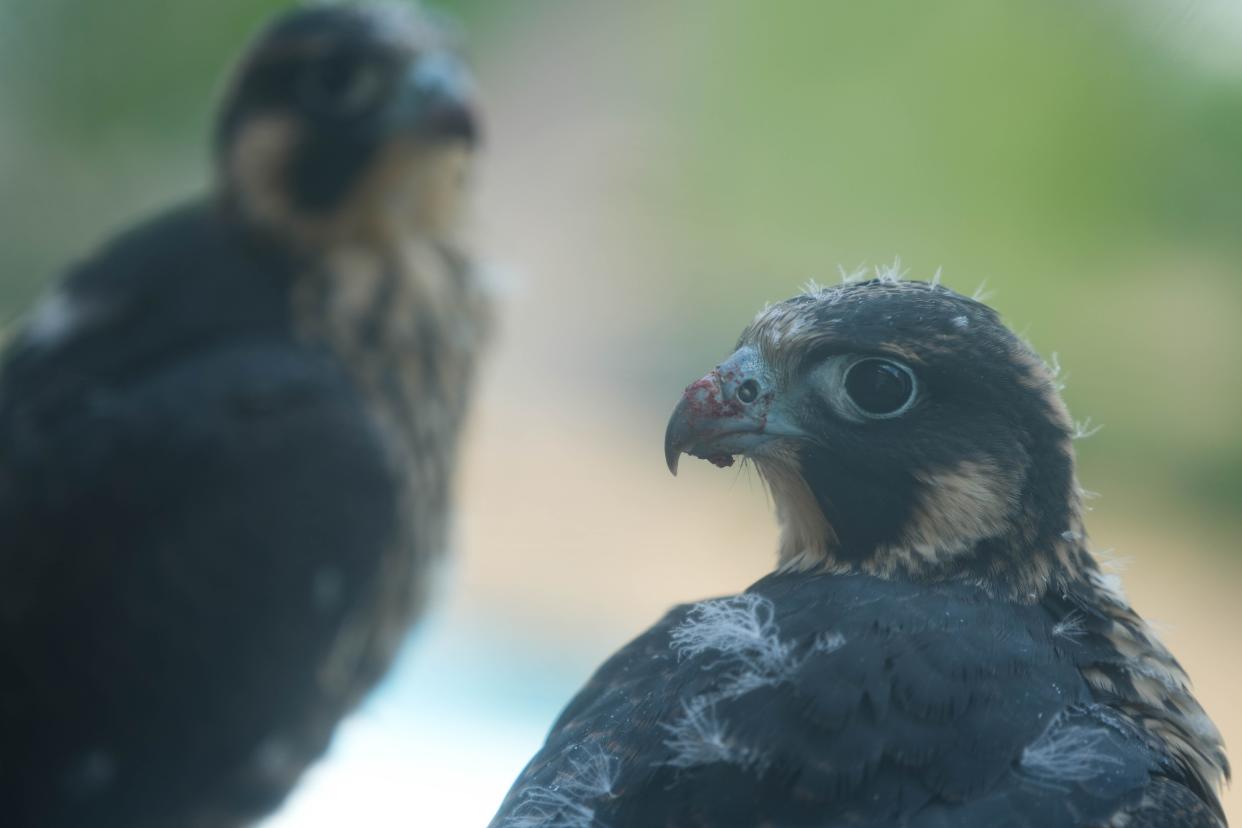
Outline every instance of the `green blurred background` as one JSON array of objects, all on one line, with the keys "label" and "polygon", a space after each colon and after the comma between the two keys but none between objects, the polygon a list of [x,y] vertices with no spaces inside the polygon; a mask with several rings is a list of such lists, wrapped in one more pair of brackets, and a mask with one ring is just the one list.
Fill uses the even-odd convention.
[{"label": "green blurred background", "polygon": [[[1242,58],[1242,7],[1233,0],[956,0],[921,2],[465,0],[441,4],[466,31],[488,107],[489,139],[479,184],[477,244],[499,266],[506,321],[480,400],[462,493],[460,551],[439,616],[424,630],[375,716],[396,715],[420,686],[419,704],[436,705],[430,686],[460,695],[471,681],[496,686],[456,713],[463,721],[523,722],[501,749],[493,730],[494,778],[469,786],[479,804],[447,806],[438,824],[479,824],[556,710],[592,664],[672,602],[742,587],[771,563],[771,523],[757,483],[696,471],[673,486],[660,472],[660,423],[681,387],[721,358],[753,311],[814,279],[899,259],[913,279],[943,270],[945,283],[969,294],[985,279],[996,307],[1042,351],[1065,365],[1071,410],[1107,428],[1079,446],[1083,484],[1099,491],[1094,535],[1134,560],[1137,607],[1173,623],[1170,641],[1202,688],[1210,712],[1242,742],[1242,721],[1229,709],[1240,611],[1232,598],[1242,559]],[[0,0],[0,319],[14,320],[59,269],[135,218],[203,188],[210,176],[205,137],[224,69],[256,25],[285,3],[249,0]],[[339,756],[317,783],[348,801],[357,788]],[[393,774],[410,759],[394,746]],[[409,752],[430,750],[416,731]]]}]

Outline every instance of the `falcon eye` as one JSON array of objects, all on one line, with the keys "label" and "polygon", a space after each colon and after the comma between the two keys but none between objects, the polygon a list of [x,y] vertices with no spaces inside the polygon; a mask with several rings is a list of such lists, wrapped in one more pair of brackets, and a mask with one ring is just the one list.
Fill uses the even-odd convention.
[{"label": "falcon eye", "polygon": [[878,358],[866,358],[853,363],[846,371],[844,384],[847,395],[862,416],[879,419],[895,417],[909,409],[915,398],[916,385],[913,373],[906,366],[890,360]]},{"label": "falcon eye", "polygon": [[345,55],[337,55],[316,61],[305,70],[300,79],[298,91],[303,104],[313,113],[338,117],[356,115],[371,107],[378,99],[384,85],[384,75],[382,69],[373,61],[361,60]]},{"label": "falcon eye", "polygon": [[757,399],[760,390],[759,383],[753,379],[748,379],[741,384],[736,393],[737,399],[744,404],[748,404]]}]

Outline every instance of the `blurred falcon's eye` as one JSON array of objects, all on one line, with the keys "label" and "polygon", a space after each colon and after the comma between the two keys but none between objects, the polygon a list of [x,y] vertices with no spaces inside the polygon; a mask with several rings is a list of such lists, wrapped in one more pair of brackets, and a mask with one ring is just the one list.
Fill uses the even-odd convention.
[{"label": "blurred falcon's eye", "polygon": [[384,71],[373,61],[361,60],[351,56],[337,55],[316,61],[305,70],[300,79],[299,91],[302,102],[311,111],[317,114],[339,117],[346,117],[360,114],[373,106],[377,102],[384,87]]},{"label": "blurred falcon's eye", "polygon": [[908,410],[913,403],[916,395],[916,383],[912,370],[901,364],[884,358],[864,358],[852,364],[845,373],[844,385],[847,395],[862,416],[876,419],[896,417]]}]

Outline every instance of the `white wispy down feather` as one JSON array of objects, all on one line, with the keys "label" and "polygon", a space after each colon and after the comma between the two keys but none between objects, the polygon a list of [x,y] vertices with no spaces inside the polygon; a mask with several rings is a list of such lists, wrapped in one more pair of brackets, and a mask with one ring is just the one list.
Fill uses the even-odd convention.
[{"label": "white wispy down feather", "polygon": [[1100,567],[1106,574],[1119,575],[1127,569],[1133,560],[1131,556],[1116,555],[1113,548],[1092,551],[1092,554]]},{"label": "white wispy down feather", "polygon": [[843,634],[834,631],[820,634],[816,638],[812,647],[812,651],[820,654],[830,653],[838,649],[845,644],[846,639]]},{"label": "white wispy down feather", "polygon": [[683,702],[683,715],[671,724],[664,725],[671,737],[664,743],[674,753],[669,765],[685,768],[716,762],[730,762],[748,769],[762,770],[766,765],[763,755],[756,747],[739,745],[729,737],[726,724],[717,714],[716,705],[721,700],[737,698],[761,687],[772,686],[790,680],[800,665],[812,655],[831,653],[844,645],[846,639],[838,632],[831,631],[818,634],[802,655],[796,652],[793,643],[782,640],[775,618],[775,607],[767,597],[751,593],[701,602],[691,609],[684,621],[670,633],[670,644],[682,659],[715,652],[720,657],[705,667],[724,666],[730,670],[718,690]]},{"label": "white wispy down feather", "polygon": [[1050,360],[1046,364],[1047,367],[1053,380],[1053,386],[1058,393],[1063,392],[1069,379],[1069,373],[1063,373],[1063,369],[1057,352],[1053,352],[1050,356]]},{"label": "white wispy down feather", "polygon": [[1079,610],[1073,610],[1058,622],[1054,624],[1051,631],[1053,636],[1064,638],[1071,641],[1075,641],[1086,633],[1085,617]]},{"label": "white wispy down feather", "polygon": [[840,278],[842,284],[850,284],[856,282],[863,281],[868,275],[869,269],[862,265],[857,266],[852,270],[846,270],[843,265],[838,265],[838,271]]},{"label": "white wispy down feather", "polygon": [[739,744],[729,734],[726,726],[717,715],[716,702],[706,697],[700,697],[683,702],[683,715],[673,723],[661,725],[670,734],[665,744],[674,754],[666,764],[682,769],[720,762],[734,764],[748,769],[753,768],[761,771],[767,765],[764,757],[757,749]]},{"label": "white wispy down feather", "polygon": [[[813,278],[803,285],[802,291],[804,295],[833,301],[841,295],[841,288],[869,279],[874,279],[882,283],[894,284],[906,280],[910,270],[901,268],[901,258],[897,256],[892,264],[869,267],[862,264],[850,270],[841,265],[837,266],[840,284],[835,286],[826,286]],[[927,282],[935,290],[942,286],[943,268],[937,268]]]},{"label": "white wispy down feather", "polygon": [[611,796],[619,774],[619,761],[597,744],[579,744],[567,750],[567,767],[559,772],[550,785],[528,785],[519,792],[520,802],[503,823],[504,828],[607,828],[595,818],[596,805],[600,800]]},{"label": "white wispy down feather", "polygon": [[1103,424],[1093,424],[1092,418],[1088,417],[1081,421],[1073,421],[1074,429],[1071,435],[1072,439],[1077,440],[1089,438],[1097,433],[1103,428]]},{"label": "white wispy down feather", "polygon": [[670,634],[670,644],[682,659],[714,652],[721,656],[706,667],[722,665],[733,668],[731,679],[721,690],[720,696],[734,698],[758,687],[777,684],[789,679],[806,658],[813,653],[823,654],[840,648],[845,642],[844,636],[835,632],[826,632],[819,635],[805,655],[798,655],[792,643],[781,640],[779,627],[775,621],[775,607],[768,598],[751,593],[704,601],[696,605]]},{"label": "white wispy down feather", "polygon": [[672,631],[670,638],[671,645],[683,659],[712,651],[719,652],[725,660],[736,662],[738,667],[749,672],[777,677],[787,675],[796,664],[790,646],[781,640],[778,627],[774,620],[775,608],[768,598],[752,593],[701,602],[696,605],[681,624]]},{"label": "white wispy down feather", "polygon": [[[888,265],[881,265],[870,268],[860,265],[851,270],[847,270],[844,266],[838,265],[838,271],[841,283],[846,285],[862,281],[871,278],[883,283],[896,283],[902,281],[908,273],[908,270],[902,270],[900,257],[896,257],[893,263]],[[937,270],[933,278],[933,284],[939,284],[941,270]]]},{"label": "white wispy down feather", "polygon": [[1074,484],[1076,493],[1080,499],[1082,508],[1088,512],[1094,511],[1094,506],[1087,502],[1101,497],[1100,493],[1087,489],[1081,485],[1081,482],[1075,479]]},{"label": "white wispy down feather", "polygon": [[908,272],[907,270],[902,270],[900,257],[896,257],[891,265],[882,265],[875,268],[875,278],[882,283],[896,283],[902,281]]},{"label": "white wispy down feather", "polygon": [[975,290],[971,297],[975,301],[986,304],[990,300],[993,295],[992,291],[988,290],[988,284],[987,279],[984,279]]},{"label": "white wispy down feather", "polygon": [[1059,714],[1038,738],[1024,749],[1019,765],[1025,774],[1035,779],[1053,783],[1086,781],[1123,765],[1124,761],[1113,753],[1108,739],[1109,731],[1104,727],[1077,723],[1067,724]]},{"label": "white wispy down feather", "polygon": [[729,736],[727,724],[719,718],[715,706],[720,700],[736,698],[758,688],[787,682],[805,660],[815,654],[830,653],[846,644],[845,636],[837,632],[819,633],[802,654],[797,653],[793,642],[782,641],[776,621],[776,608],[768,598],[750,592],[698,603],[669,635],[669,646],[677,650],[678,658],[691,658],[708,653],[717,653],[720,657],[707,664],[707,669],[721,665],[730,671],[718,690],[682,702],[682,717],[664,726],[670,737],[664,744],[674,753],[668,765],[684,768],[716,762],[730,762],[750,770],[762,771],[767,762],[758,747],[741,745]]},{"label": "white wispy down feather", "polygon": [[835,304],[841,298],[844,293],[843,289],[844,285],[826,285],[822,284],[817,280],[811,279],[804,284],[801,291],[803,295],[814,298],[819,301],[825,301],[830,304]]}]

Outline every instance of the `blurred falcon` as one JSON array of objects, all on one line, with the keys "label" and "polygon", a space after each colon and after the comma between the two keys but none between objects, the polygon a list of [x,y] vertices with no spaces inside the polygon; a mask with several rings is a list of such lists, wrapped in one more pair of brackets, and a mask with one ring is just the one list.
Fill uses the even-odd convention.
[{"label": "blurred falcon", "polygon": [[752,462],[771,490],[781,526],[779,569],[739,595],[679,607],[607,661],[568,706],[503,803],[492,828],[623,826],[906,826],[924,828],[1223,826],[1217,789],[1229,772],[1220,736],[1189,690],[1186,675],[1088,552],[1070,437],[1074,430],[1050,369],[984,305],[935,284],[901,281],[889,276],[810,291],[759,313],[729,358],[686,390],[667,427],[665,456],[674,473],[682,452],[727,466],[738,455]]},{"label": "blurred falcon", "polygon": [[186,826],[208,828],[249,824],[274,808],[327,745],[337,723],[382,676],[428,593],[428,568],[443,550],[458,435],[489,317],[488,302],[459,232],[478,125],[471,80],[449,42],[413,8],[398,5],[324,5],[295,8],[269,23],[243,56],[226,93],[215,134],[217,173],[212,193],[130,229],[68,273],[10,341],[0,370],[0,804],[4,826]]}]

